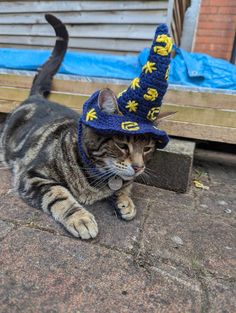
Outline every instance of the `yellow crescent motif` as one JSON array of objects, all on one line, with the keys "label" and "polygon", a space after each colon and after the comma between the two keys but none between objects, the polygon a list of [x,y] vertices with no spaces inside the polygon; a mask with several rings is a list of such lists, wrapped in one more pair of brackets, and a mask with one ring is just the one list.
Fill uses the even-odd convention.
[{"label": "yellow crescent motif", "polygon": [[122,122],[121,127],[123,130],[134,131],[138,130],[140,129],[137,122],[131,122],[127,121],[129,122]]},{"label": "yellow crescent motif", "polygon": [[94,108],[92,109],[91,110],[87,112],[86,117],[86,121],[91,121],[95,119],[97,119],[97,117],[95,109]]},{"label": "yellow crescent motif", "polygon": [[160,108],[158,107],[154,107],[150,109],[147,115],[147,119],[148,119],[153,122],[154,121],[156,120],[158,115],[160,111]]},{"label": "yellow crescent motif", "polygon": [[155,53],[156,53],[162,56],[166,56],[171,52],[173,43],[172,44],[172,39],[168,36],[164,34],[160,35],[158,35],[156,41],[158,43],[164,43],[165,45],[166,46],[155,45],[153,49]]},{"label": "yellow crescent motif", "polygon": [[152,88],[147,88],[147,93],[143,96],[145,100],[150,101],[155,101],[158,96],[158,93],[156,89]]}]

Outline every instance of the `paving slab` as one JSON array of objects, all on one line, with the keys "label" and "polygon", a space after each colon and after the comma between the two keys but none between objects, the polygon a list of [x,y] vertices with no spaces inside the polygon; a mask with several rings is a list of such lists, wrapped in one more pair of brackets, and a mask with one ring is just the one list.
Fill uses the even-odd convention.
[{"label": "paving slab", "polygon": [[0,219],[0,240],[4,238],[14,227],[14,224],[7,222],[1,221]]},{"label": "paving slab", "polygon": [[[116,216],[113,206],[107,201],[101,201],[92,206],[88,207],[89,211],[94,214],[99,226],[99,235],[94,241],[109,246],[127,250],[133,250],[137,243],[139,236],[141,227],[143,223],[147,208],[148,200],[142,199],[134,200],[137,210],[137,216],[132,222],[123,221]],[[2,183],[0,189],[0,219],[7,220],[18,223],[26,223],[31,225],[31,227],[46,229],[60,235],[70,236],[68,232],[51,218],[50,216],[40,211],[25,204],[11,188],[10,178],[11,180],[11,173],[7,170],[1,170]]]},{"label": "paving slab", "polygon": [[223,281],[219,279],[204,279],[204,283],[206,287],[208,299],[208,305],[206,306],[207,312],[212,313],[231,313],[236,311],[236,282],[230,281]]},{"label": "paving slab", "polygon": [[232,222],[220,219],[212,219],[211,216],[204,215],[197,212],[182,208],[178,208],[166,205],[160,205],[150,202],[149,215],[147,219],[143,230],[142,253],[152,259],[153,264],[158,263],[160,258],[170,260],[175,264],[180,266],[199,269],[208,271],[217,275],[221,275],[227,277],[235,277],[236,255],[235,244],[236,232],[236,228],[232,226]]},{"label": "paving slab", "polygon": [[177,279],[166,276],[164,272],[156,271],[148,272],[143,268],[138,267],[133,263],[132,256],[120,253],[92,244],[60,236],[56,236],[50,233],[28,228],[23,228],[14,232],[1,242],[1,249],[0,262],[2,270],[2,288],[0,293],[1,305],[1,311],[6,312],[16,313],[23,312],[58,312],[92,313],[109,312],[119,313],[134,312],[159,312],[168,313],[201,312],[201,294],[200,287],[196,282],[193,288]]}]

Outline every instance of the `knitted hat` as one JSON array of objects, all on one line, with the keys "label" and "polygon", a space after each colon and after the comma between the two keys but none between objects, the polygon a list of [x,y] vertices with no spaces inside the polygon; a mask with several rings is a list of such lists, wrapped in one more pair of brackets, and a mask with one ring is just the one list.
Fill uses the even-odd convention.
[{"label": "knitted hat", "polygon": [[166,25],[162,24],[157,29],[147,62],[143,67],[140,76],[134,79],[126,90],[122,92],[118,95],[118,103],[119,111],[114,114],[109,114],[103,111],[98,103],[99,101],[99,91],[95,92],[85,103],[83,109],[83,114],[81,118],[81,122],[99,132],[106,134],[151,134],[157,141],[158,148],[164,148],[169,140],[167,134],[163,131],[157,128],[155,121],[158,117],[163,97],[165,94],[169,83],[167,83],[172,45],[172,41],[168,34],[168,29]]}]

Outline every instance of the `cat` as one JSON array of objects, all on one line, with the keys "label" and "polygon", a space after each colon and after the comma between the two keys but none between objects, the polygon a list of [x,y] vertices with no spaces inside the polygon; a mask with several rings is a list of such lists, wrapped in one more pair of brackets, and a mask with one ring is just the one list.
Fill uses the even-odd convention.
[{"label": "cat", "polygon": [[[62,62],[67,49],[69,37],[65,26],[61,21],[51,14],[46,14],[45,18],[54,29],[57,37],[56,42],[51,55],[38,72],[33,81],[29,97],[22,103],[9,115],[3,128],[0,140],[4,155],[4,161],[12,170],[14,187],[22,199],[30,205],[52,215],[53,218],[64,226],[66,230],[74,236],[84,239],[96,238],[98,231],[98,226],[94,217],[84,206],[92,204],[97,201],[114,196],[115,204],[121,218],[128,221],[133,219],[136,214],[136,209],[131,197],[131,191],[134,179],[144,173],[147,162],[151,159],[156,148],[155,140],[149,135],[111,136],[99,134],[89,127],[83,125],[82,138],[78,133],[79,114],[73,110],[48,100],[47,97],[50,92],[52,79]],[[117,98],[110,89],[104,89],[100,91],[98,100],[100,109],[109,114],[115,114],[118,110]],[[78,140],[81,141],[86,157],[95,168],[97,172],[91,171],[78,149]],[[118,182],[121,186],[112,186],[110,178],[119,177]]]}]

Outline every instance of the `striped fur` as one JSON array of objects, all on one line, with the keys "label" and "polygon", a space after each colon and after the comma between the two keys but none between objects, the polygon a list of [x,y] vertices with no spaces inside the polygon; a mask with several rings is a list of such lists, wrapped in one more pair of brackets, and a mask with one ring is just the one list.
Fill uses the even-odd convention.
[{"label": "striped fur", "polygon": [[[117,175],[123,178],[123,186],[116,194],[116,204],[123,219],[130,220],[135,216],[136,212],[134,205],[130,197],[133,179],[144,171],[145,164],[151,156],[156,147],[154,141],[148,137],[107,137],[96,133],[91,129],[84,127],[82,140],[87,156],[101,172],[101,177],[97,177],[90,172],[83,163],[77,150],[78,136],[77,128],[79,116],[75,111],[56,103],[46,100],[45,95],[49,94],[52,77],[62,62],[67,46],[68,36],[65,26],[57,19],[51,15],[47,15],[47,20],[56,30],[57,36],[61,37],[56,42],[52,55],[35,77],[29,98],[25,101],[9,115],[1,134],[0,141],[4,155],[4,160],[12,170],[14,187],[22,198],[33,207],[39,208],[51,215],[67,229],[72,235],[85,239],[97,237],[98,229],[94,216],[86,210],[84,206],[113,195],[115,193],[108,186],[108,178]],[[102,101],[101,106],[105,111],[107,102],[109,102],[109,113],[111,109],[111,97],[115,102],[115,96],[107,89],[101,97]]]}]

